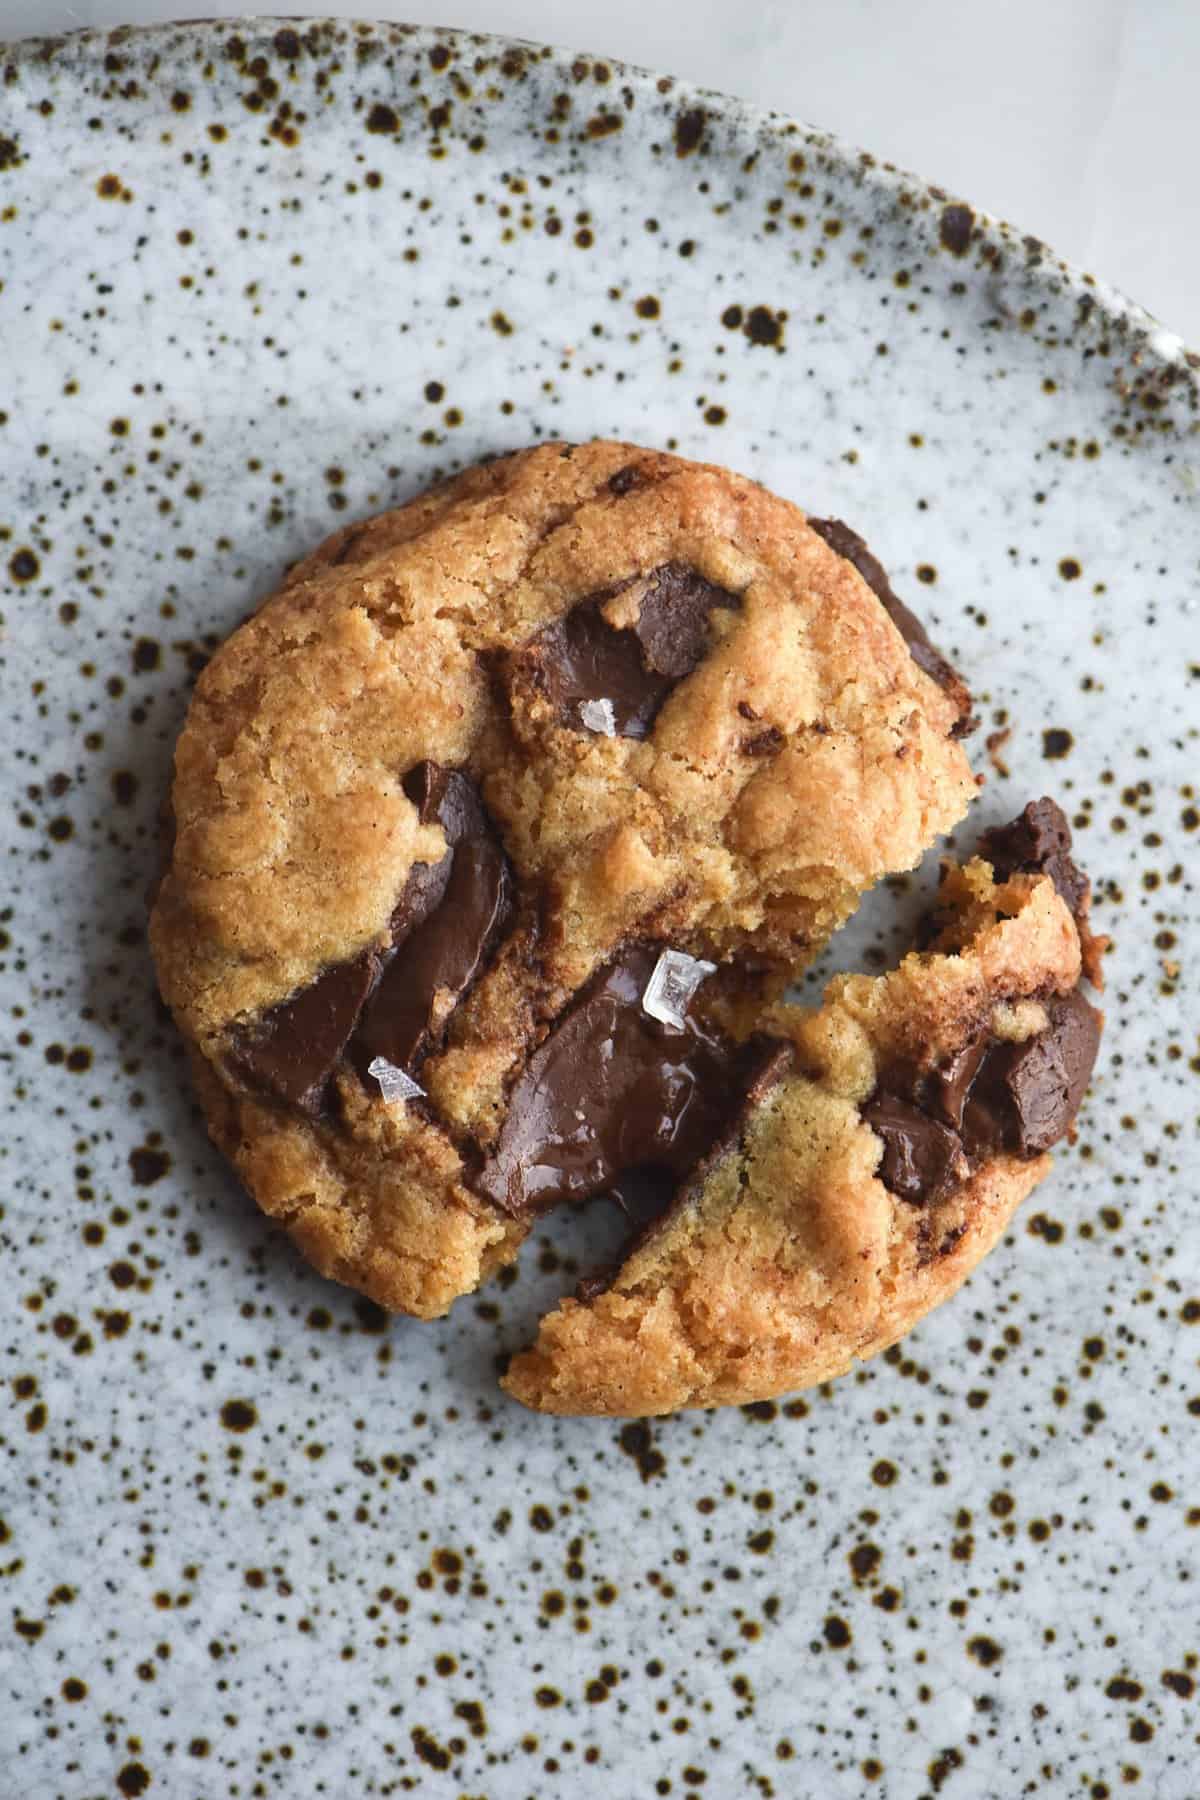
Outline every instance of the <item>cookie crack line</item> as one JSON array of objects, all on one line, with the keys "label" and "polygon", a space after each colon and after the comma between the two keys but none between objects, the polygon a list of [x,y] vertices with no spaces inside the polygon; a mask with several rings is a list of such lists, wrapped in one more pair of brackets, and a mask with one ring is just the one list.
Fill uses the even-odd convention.
[{"label": "cookie crack line", "polygon": [[[1073,995],[1081,966],[1099,978],[1083,891],[1050,801],[945,882],[925,946],[891,975],[829,992],[816,1011],[765,1003],[799,973],[876,878],[908,867],[964,813],[975,788],[958,738],[970,718],[967,691],[855,532],[801,511],[729,472],[621,444],[537,447],[466,475],[318,550],[212,660],[201,678],[177,756],[176,808],[185,836],[155,904],[151,934],[164,993],[196,1051],[205,1111],[263,1209],[286,1219],[310,1259],[392,1309],[436,1317],[514,1255],[541,1210],[613,1197],[632,1233],[618,1261],[545,1322],[541,1377],[517,1360],[509,1388],[530,1404],[602,1411],[611,1401],[591,1354],[618,1317],[638,1316],[623,1402],[641,1412],[689,1401],[639,1359],[663,1319],[683,1317],[691,1288],[726,1331],[691,1347],[714,1364],[694,1380],[722,1400],[809,1380],[800,1342],[862,1343],[867,1290],[886,1281],[879,1231],[900,1255],[896,1307],[934,1304],[978,1253],[993,1214],[1040,1170],[1041,1146],[1070,1128],[1099,1034],[1097,1015]],[[904,1071],[900,1041],[930,1050]],[[754,1283],[782,1284],[773,1306]]]}]

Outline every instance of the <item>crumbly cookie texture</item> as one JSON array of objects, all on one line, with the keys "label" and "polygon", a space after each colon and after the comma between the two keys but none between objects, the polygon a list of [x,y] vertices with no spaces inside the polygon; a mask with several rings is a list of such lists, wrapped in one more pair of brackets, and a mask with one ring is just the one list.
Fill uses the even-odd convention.
[{"label": "crumbly cookie texture", "polygon": [[828,1380],[888,1346],[955,1290],[1001,1236],[1014,1210],[1051,1166],[1044,1147],[1069,1129],[1094,1059],[1101,1019],[1076,990],[1081,970],[1080,933],[1051,876],[1019,873],[996,885],[990,865],[975,861],[948,872],[939,897],[940,937],[883,977],[841,976],[830,983],[818,1010],[778,1005],[760,1020],[764,1029],[792,1045],[795,1067],[746,1115],[736,1147],[712,1159],[628,1256],[606,1287],[585,1300],[567,1299],[543,1321],[534,1347],[513,1360],[503,1384],[520,1402],[547,1412],[639,1415],[763,1399]]},{"label": "crumbly cookie texture", "polygon": [[[153,903],[150,934],[162,991],[191,1047],[209,1127],[264,1211],[282,1222],[315,1266],[393,1309],[434,1317],[516,1252],[531,1215],[500,1205],[479,1172],[497,1157],[512,1088],[552,1026],[627,943],[670,944],[719,965],[710,1003],[728,1031],[743,1036],[753,1012],[805,964],[881,875],[908,868],[964,814],[975,788],[960,742],[970,698],[843,527],[812,528],[797,508],[730,472],[621,444],[545,445],[473,470],[400,509],[332,537],[225,643],[200,678],[175,757],[172,856]],[[417,1083],[418,1097],[394,1100],[371,1064]]]}]

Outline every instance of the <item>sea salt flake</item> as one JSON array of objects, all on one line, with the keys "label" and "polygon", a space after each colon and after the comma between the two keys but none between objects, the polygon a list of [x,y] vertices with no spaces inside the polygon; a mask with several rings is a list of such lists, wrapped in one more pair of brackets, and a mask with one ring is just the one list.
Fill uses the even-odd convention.
[{"label": "sea salt flake", "polygon": [[383,1100],[387,1103],[404,1102],[424,1096],[425,1090],[402,1069],[381,1056],[376,1056],[368,1066],[368,1073],[377,1080]]},{"label": "sea salt flake", "polygon": [[597,734],[613,738],[616,734],[616,720],[612,701],[608,697],[583,701],[579,705],[579,715],[586,728]]},{"label": "sea salt flake", "polygon": [[701,982],[717,969],[715,964],[675,950],[666,950],[660,955],[643,995],[642,1004],[644,1011],[659,1022],[678,1028],[683,1027],[688,1006]]}]

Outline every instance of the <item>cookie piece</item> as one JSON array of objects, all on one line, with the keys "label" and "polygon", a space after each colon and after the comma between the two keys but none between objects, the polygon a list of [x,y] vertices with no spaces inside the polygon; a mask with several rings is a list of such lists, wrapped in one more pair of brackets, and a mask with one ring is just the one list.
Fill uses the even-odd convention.
[{"label": "cookie piece", "polygon": [[542,1322],[535,1347],[513,1359],[503,1385],[524,1404],[547,1412],[643,1415],[763,1399],[829,1379],[891,1344],[956,1289],[1001,1235],[1016,1207],[1050,1168],[1049,1148],[1070,1131],[1095,1061],[1102,1019],[1080,992],[1080,937],[1072,912],[1049,875],[1016,873],[997,883],[987,862],[974,860],[942,883],[942,935],[883,977],[837,976],[817,1010],[778,1005],[761,1018],[762,1029],[788,1045],[793,1067],[774,1065],[774,1079],[751,1094],[729,1133],[608,1278],[591,1282]]},{"label": "cookie piece", "polygon": [[1108,938],[1093,935],[1090,925],[1091,882],[1071,857],[1072,835],[1064,812],[1052,798],[1046,796],[1028,803],[1017,819],[1002,827],[992,828],[981,835],[977,853],[991,864],[996,880],[1003,881],[1016,872],[1048,874],[1073,915],[1078,930],[1085,978],[1097,989],[1103,989],[1102,958],[1108,947]]},{"label": "cookie piece", "polygon": [[[729,472],[621,444],[546,445],[470,471],[404,507],[338,534],[292,571],[281,590],[228,640],[201,675],[175,755],[172,858],[154,901],[150,933],[162,991],[193,1051],[209,1126],[262,1208],[283,1222],[316,1266],[391,1308],[433,1317],[515,1252],[536,1206],[514,1198],[514,1097],[553,1033],[603,1011],[599,991],[632,956],[675,951],[719,966],[705,994],[709,1051],[682,1056],[648,1140],[672,1179],[726,1127],[729,1097],[757,1078],[740,1050],[754,1010],[804,965],[882,874],[910,867],[964,812],[975,788],[959,741],[965,702],[959,681],[796,508]],[[695,1089],[671,1133],[682,1085]]]}]

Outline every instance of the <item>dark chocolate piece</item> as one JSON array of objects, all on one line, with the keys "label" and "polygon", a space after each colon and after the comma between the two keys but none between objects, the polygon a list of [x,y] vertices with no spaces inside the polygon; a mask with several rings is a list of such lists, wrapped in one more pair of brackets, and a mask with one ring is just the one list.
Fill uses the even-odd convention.
[{"label": "dark chocolate piece", "polygon": [[931,1111],[946,1124],[956,1130],[961,1129],[964,1106],[987,1050],[987,1040],[983,1037],[971,1042],[931,1071],[928,1077],[928,1097]]},{"label": "dark chocolate piece", "polygon": [[1101,1018],[1077,990],[1047,1003],[1048,1027],[1021,1044],[997,1042],[991,1046],[973,1086],[963,1116],[964,1146],[973,1159],[1002,1150],[1024,1157],[1037,1156],[1057,1143],[1072,1126],[1093,1069],[1099,1043]]},{"label": "dark chocolate piece", "polygon": [[448,846],[436,864],[414,863],[390,920],[390,943],[325,971],[316,981],[235,1035],[232,1063],[240,1077],[314,1116],[319,1113],[333,1069],[349,1045],[361,1075],[376,1055],[409,1070],[426,1047],[435,999],[444,990],[457,1005],[510,920],[512,882],[507,863],[471,778],[427,760],[408,772],[402,784],[423,824],[440,823]]},{"label": "dark chocolate piece", "polygon": [[841,520],[810,518],[808,523],[835,553],[852,564],[879,599],[907,645],[914,662],[946,692],[958,708],[959,718],[952,735],[963,738],[974,729],[977,721],[972,715],[972,698],[965,682],[951,664],[932,643],[920,621],[895,593],[883,567],[862,538]]},{"label": "dark chocolate piece", "polygon": [[403,784],[423,823],[439,822],[447,839],[447,854],[435,865],[416,864],[392,919],[393,954],[355,1034],[352,1058],[365,1080],[370,1062],[379,1056],[411,1073],[428,1047],[435,1009],[444,1016],[456,1005],[477,977],[491,951],[511,923],[513,883],[506,858],[490,824],[475,782],[462,773],[425,761],[409,772]]},{"label": "dark chocolate piece", "polygon": [[930,1205],[956,1185],[968,1173],[960,1136],[912,1103],[880,1087],[862,1109],[862,1116],[884,1143],[878,1174],[885,1186],[897,1196],[913,1204]]},{"label": "dark chocolate piece", "polygon": [[415,766],[402,780],[403,791],[417,808],[420,824],[441,823],[447,842],[448,849],[436,863],[414,863],[390,920],[393,952],[443,901],[450,878],[454,845],[466,837],[487,831],[486,820],[473,781],[457,772],[427,760]]},{"label": "dark chocolate piece", "polygon": [[763,731],[752,737],[743,738],[740,747],[742,753],[751,756],[774,755],[784,744],[784,734],[778,727],[770,726]]},{"label": "dark chocolate piece", "polygon": [[661,1023],[645,1014],[641,1001],[661,950],[657,945],[629,947],[593,980],[532,1057],[514,1086],[499,1141],[475,1183],[485,1196],[514,1216],[611,1191],[630,1170],[661,1172],[666,1196],[718,1141],[760,1072],[761,1048],[756,1045],[738,1047],[688,1014],[681,1029]]},{"label": "dark chocolate piece", "polygon": [[487,1196],[514,1215],[607,1191],[624,1170],[649,1163],[681,1173],[698,1159],[718,1127],[712,1116],[713,1097],[726,1088],[727,1070],[723,1046],[689,1018],[680,1030],[646,1016],[640,1002],[660,952],[655,947],[630,948],[594,981],[533,1056],[511,1093],[508,1113],[495,1151],[477,1183]]},{"label": "dark chocolate piece", "polygon": [[536,647],[541,682],[564,725],[577,730],[585,729],[579,709],[588,700],[606,699],[612,704],[615,734],[636,739],[645,738],[672,682],[646,669],[636,637],[629,631],[615,631],[608,626],[595,605],[575,608],[566,618],[541,632]]},{"label": "dark chocolate piece", "polygon": [[962,1048],[938,1064],[932,1065],[915,1058],[904,1058],[889,1065],[885,1082],[880,1084],[889,1093],[911,1103],[953,1130],[960,1130],[964,1104],[988,1047],[989,1038],[983,1035],[967,1041]]},{"label": "dark chocolate piece", "polygon": [[690,674],[703,658],[709,643],[709,619],[713,609],[740,610],[740,597],[708,581],[695,570],[672,562],[654,572],[642,597],[637,624],[633,629],[640,643],[647,666],[675,683]]},{"label": "dark chocolate piece", "polygon": [[997,882],[1007,881],[1014,873],[1047,874],[1080,924],[1086,915],[1090,894],[1090,880],[1071,858],[1072,833],[1061,808],[1048,796],[1028,803],[1020,815],[1009,824],[984,831],[978,842],[977,853],[992,865]]},{"label": "dark chocolate piece", "polygon": [[648,1228],[664,1215],[670,1206],[678,1185],[668,1170],[661,1166],[641,1165],[624,1171],[606,1196],[623,1214],[633,1234],[622,1256],[628,1256],[629,1245],[640,1240]]},{"label": "dark chocolate piece", "polygon": [[[1097,988],[1103,987],[1102,957],[1109,940],[1093,936],[1089,923],[1091,882],[1071,857],[1072,835],[1068,821],[1058,804],[1047,796],[1027,804],[1019,816],[1007,824],[989,828],[979,836],[975,853],[991,864],[996,882],[1001,884],[1017,873],[1048,875],[1074,917],[1079,935],[1084,976]],[[926,951],[956,918],[956,908],[940,909],[936,902],[917,925],[916,948]]]},{"label": "dark chocolate piece", "polygon": [[1090,925],[1091,883],[1069,854],[1073,838],[1065,815],[1052,799],[1046,797],[1028,804],[1019,817],[1006,826],[990,828],[979,839],[978,853],[992,864],[997,881],[1007,880],[1013,873],[1047,874],[1074,916],[1079,936],[1082,964],[1085,977],[1097,990],[1104,986],[1103,959],[1109,940],[1093,934]]},{"label": "dark chocolate piece", "polygon": [[266,1089],[277,1098],[313,1116],[320,1111],[328,1079],[351,1034],[378,973],[380,958],[370,951],[357,958],[329,968],[311,984],[261,1017],[253,1026],[238,1031],[231,1059],[236,1073],[253,1086]]},{"label": "dark chocolate piece", "polygon": [[402,780],[403,791],[417,808],[421,825],[436,822],[442,826],[448,844],[452,846],[463,839],[485,835],[490,828],[476,784],[468,775],[427,760],[414,766]]},{"label": "dark chocolate piece", "polygon": [[642,484],[642,475],[640,466],[636,464],[628,464],[617,470],[608,480],[608,488],[615,496],[623,496]]},{"label": "dark chocolate piece", "polygon": [[979,1163],[1002,1152],[1030,1159],[1053,1146],[1070,1130],[1087,1087],[1098,1049],[1102,1019],[1077,990],[1046,1002],[1047,1028],[1022,1043],[977,1037],[943,1065],[927,1071],[908,1061],[891,1068],[861,1112],[884,1143],[878,1176],[892,1192],[914,1204],[929,1204],[943,1197]]},{"label": "dark chocolate piece", "polygon": [[449,1012],[476,980],[492,948],[512,921],[512,883],[504,853],[491,836],[462,841],[452,850],[448,880],[438,904],[416,928],[409,930],[386,970],[355,1034],[354,1056],[361,1073],[377,1055],[411,1073],[427,1048],[435,1012]]},{"label": "dark chocolate piece", "polygon": [[588,701],[607,700],[612,704],[616,734],[636,739],[645,738],[670,690],[697,667],[708,646],[710,615],[714,608],[739,609],[741,600],[683,565],[666,564],[649,576],[635,625],[617,629],[608,624],[600,609],[611,593],[578,604],[562,619],[543,629],[522,654],[532,659],[541,684],[566,726],[583,731],[579,707]]}]

